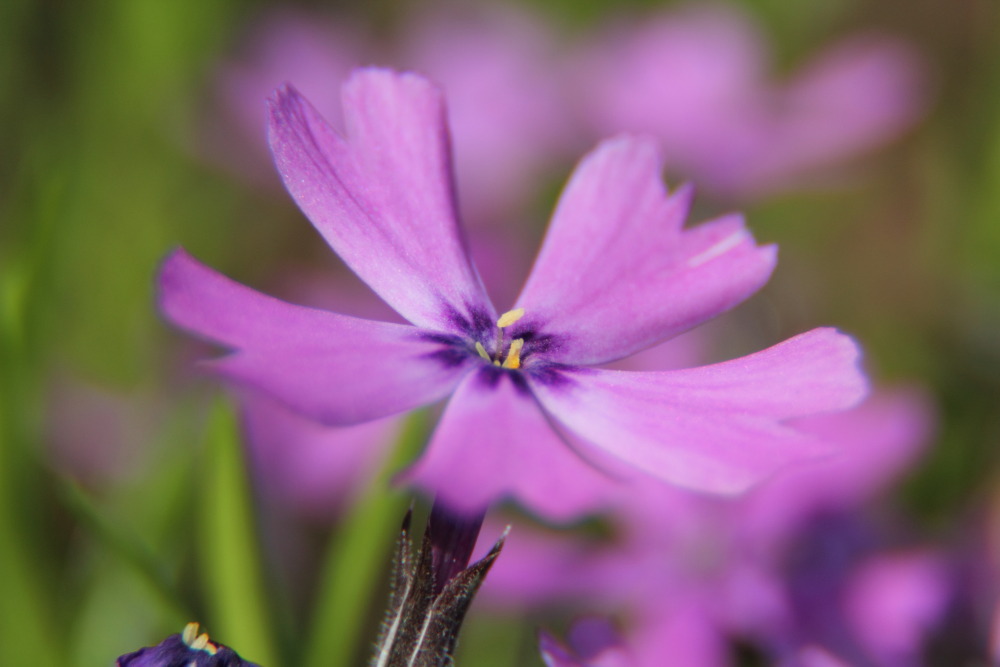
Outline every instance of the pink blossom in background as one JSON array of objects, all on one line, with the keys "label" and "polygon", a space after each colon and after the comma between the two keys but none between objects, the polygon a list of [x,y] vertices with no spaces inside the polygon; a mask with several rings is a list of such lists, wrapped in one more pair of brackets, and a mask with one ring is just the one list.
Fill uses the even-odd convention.
[{"label": "pink blossom in background", "polygon": [[846,584],[843,602],[848,623],[860,642],[867,648],[875,663],[881,665],[920,665],[923,644],[930,631],[939,623],[951,596],[951,574],[942,558],[935,552],[915,552],[883,554],[868,559],[857,567]]},{"label": "pink blossom in background", "polygon": [[376,475],[399,436],[400,424],[398,419],[388,418],[347,427],[330,427],[302,417],[276,402],[255,393],[248,393],[240,401],[248,451],[260,492],[272,503],[280,504],[300,515],[321,522],[328,520],[371,486]]},{"label": "pink blossom in background", "polygon": [[737,9],[718,4],[709,8],[695,7],[664,13],[627,25],[618,25],[585,50],[578,63],[578,104],[598,134],[622,131],[647,132],[661,140],[669,166],[714,193],[731,197],[748,197],[803,184],[841,163],[892,140],[915,121],[923,107],[919,65],[913,53],[894,39],[875,35],[853,35],[817,54],[784,82],[772,75],[767,42],[758,29]]},{"label": "pink blossom in background", "polygon": [[462,194],[461,208],[474,225],[481,216],[510,229],[514,221],[503,218],[516,209],[511,205],[538,195],[546,170],[569,163],[584,142],[567,106],[567,92],[557,40],[540,17],[509,6],[452,4],[420,15],[403,33],[399,65],[427,75],[442,87],[447,97],[458,187]]},{"label": "pink blossom in background", "polygon": [[[774,75],[766,37],[741,10],[723,4],[679,9],[577,36],[580,49],[563,48],[566,37],[526,10],[484,5],[445,4],[402,19],[394,38],[375,38],[365,26],[353,21],[284,11],[267,14],[248,31],[242,51],[220,67],[219,86],[225,114],[236,120],[242,132],[232,135],[226,118],[218,118],[216,130],[229,138],[215,149],[238,169],[268,175],[262,131],[263,99],[278,85],[290,81],[333,123],[338,123],[337,89],[352,67],[368,64],[388,65],[422,72],[443,86],[450,99],[451,128],[455,139],[457,178],[464,193],[462,207],[470,222],[497,221],[538,193],[538,180],[587,142],[624,131],[648,133],[662,141],[669,167],[713,193],[728,197],[760,196],[776,190],[828,181],[841,165],[896,138],[919,118],[925,106],[922,66],[913,52],[898,40],[878,34],[852,34],[818,52],[788,77]],[[248,159],[247,139],[258,159]]]},{"label": "pink blossom in background", "polygon": [[[572,601],[576,608],[617,612],[630,621],[623,634],[638,666],[729,665],[729,643],[734,637],[751,640],[777,658],[819,636],[835,654],[844,645],[873,657],[915,651],[942,614],[948,598],[946,568],[936,555],[860,558],[802,565],[809,576],[790,579],[786,564],[818,517],[841,514],[857,515],[864,505],[915,464],[930,436],[932,419],[926,397],[909,389],[879,393],[854,410],[812,420],[811,425],[839,454],[784,471],[739,499],[722,499],[690,493],[657,484],[641,484],[624,490],[615,516],[619,537],[612,545],[572,544],[566,535],[548,541],[523,529],[511,536],[506,552],[483,589],[483,601],[502,606],[539,605],[557,599]],[[896,629],[879,632],[880,624],[862,628],[873,613],[895,608]],[[819,619],[806,619],[799,607],[824,609]],[[824,635],[830,626],[848,626],[841,638]],[[814,595],[811,591],[818,580],[824,582]],[[808,605],[800,595],[812,596]]]},{"label": "pink blossom in background", "polygon": [[337,23],[285,9],[267,14],[247,31],[238,55],[220,64],[214,89],[219,105],[209,133],[211,157],[256,183],[266,183],[278,188],[281,180],[276,177],[268,150],[266,135],[266,101],[271,92],[281,84],[291,81],[335,122],[340,122],[340,86],[354,68],[366,64],[371,58],[372,48],[360,26],[347,20]]},{"label": "pink blossom in background", "polygon": [[[818,520],[805,531],[789,561],[788,584],[799,636],[825,648],[848,664],[868,664],[905,667],[921,665],[928,645],[941,625],[955,595],[955,572],[953,559],[942,551],[920,546],[888,546],[885,527],[861,523],[857,517],[844,514]],[[879,618],[876,627],[870,624]]]},{"label": "pink blossom in background", "polygon": [[52,379],[46,399],[46,409],[51,418],[46,421],[44,439],[47,460],[58,471],[88,486],[99,488],[128,479],[154,463],[149,456],[150,447],[139,446],[143,444],[151,445],[166,412],[165,397],[140,386],[126,391],[84,381],[67,374],[59,374]]},{"label": "pink blossom in background", "polygon": [[272,98],[270,135],[277,166],[297,203],[344,262],[413,326],[389,324],[294,306],[233,283],[179,250],[166,260],[160,275],[160,307],[173,323],[234,351],[211,365],[217,373],[243,387],[262,392],[315,420],[344,426],[381,418],[452,396],[427,449],[406,477],[460,510],[474,511],[508,496],[545,515],[566,518],[594,505],[604,461],[675,483],[721,492],[738,492],[785,465],[820,453],[818,440],[784,424],[792,418],[849,407],[867,390],[853,341],[830,329],[817,329],[753,355],[715,365],[678,371],[630,373],[590,367],[630,354],[687,329],[741,302],[765,282],[775,263],[774,247],[756,245],[739,216],[728,216],[688,229],[682,228],[690,205],[690,189],[668,193],[661,182],[661,160],[650,142],[626,137],[604,142],[580,163],[562,196],[534,268],[513,309],[499,318],[466,251],[456,216],[444,106],[440,91],[419,76],[361,69],[343,89],[345,136],[335,131],[293,90],[285,89]]},{"label": "pink blossom in background", "polygon": [[793,534],[814,515],[859,506],[886,492],[891,484],[917,465],[930,443],[935,430],[935,410],[929,397],[916,387],[896,387],[875,392],[867,401],[849,412],[811,417],[796,422],[797,427],[810,432],[827,442],[837,443],[836,452],[827,458],[804,463],[792,474],[776,476],[748,498],[743,510],[745,514],[742,522],[749,534],[776,538]]},{"label": "pink blossom in background", "polygon": [[851,667],[850,664],[841,660],[827,651],[814,646],[806,646],[801,650],[783,660],[779,663],[779,667]]}]

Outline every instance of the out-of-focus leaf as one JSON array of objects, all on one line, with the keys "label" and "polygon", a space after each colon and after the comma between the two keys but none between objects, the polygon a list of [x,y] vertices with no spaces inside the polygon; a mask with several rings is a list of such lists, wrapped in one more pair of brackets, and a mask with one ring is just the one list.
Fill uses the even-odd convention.
[{"label": "out-of-focus leaf", "polygon": [[62,635],[47,603],[48,597],[41,583],[42,573],[28,551],[13,514],[18,504],[3,496],[0,500],[0,569],[5,587],[0,597],[0,665],[31,665],[35,667],[61,667],[64,663],[61,657],[61,645]]},{"label": "out-of-focus leaf", "polygon": [[[0,452],[0,620],[0,665],[37,665],[41,667],[58,667],[62,666],[63,636],[57,621],[53,586],[46,579],[46,567],[52,561],[44,551],[44,529],[39,528],[44,516],[38,487],[39,475],[34,438],[38,422],[37,371],[26,347],[28,338],[22,327],[23,299],[0,311]],[[14,262],[0,266],[0,295],[17,299],[23,297],[28,279],[22,264]]]},{"label": "out-of-focus leaf", "polygon": [[193,610],[185,600],[181,598],[169,570],[146,545],[139,541],[132,533],[104,515],[78,486],[69,480],[63,480],[59,488],[65,505],[71,510],[79,522],[86,528],[107,548],[115,554],[128,566],[144,578],[150,586],[158,592],[163,602],[180,618],[193,616]]}]

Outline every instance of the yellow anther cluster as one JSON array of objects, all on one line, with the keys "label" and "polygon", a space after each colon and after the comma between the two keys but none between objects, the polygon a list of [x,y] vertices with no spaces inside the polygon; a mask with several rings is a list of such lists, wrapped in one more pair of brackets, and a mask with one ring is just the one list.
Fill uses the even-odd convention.
[{"label": "yellow anther cluster", "polygon": [[498,335],[496,341],[496,346],[498,358],[492,358],[489,353],[481,342],[475,342],[475,348],[479,356],[486,361],[492,362],[494,366],[512,369],[517,369],[521,367],[520,354],[524,344],[524,339],[518,338],[511,341],[502,364],[499,358],[500,352],[503,348],[503,329],[513,324],[522,318],[525,312],[523,308],[517,308],[504,313],[497,319]]},{"label": "yellow anther cluster", "polygon": [[211,642],[209,637],[206,632],[199,634],[199,624],[196,622],[190,622],[185,627],[182,634],[182,640],[190,649],[198,651],[204,651],[211,655],[215,655],[219,648]]}]

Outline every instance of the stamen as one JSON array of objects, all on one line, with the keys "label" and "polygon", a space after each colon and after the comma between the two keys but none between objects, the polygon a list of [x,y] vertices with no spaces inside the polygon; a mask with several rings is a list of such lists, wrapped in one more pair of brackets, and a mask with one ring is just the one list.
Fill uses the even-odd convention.
[{"label": "stamen", "polygon": [[182,640],[185,645],[191,646],[198,634],[199,624],[196,622],[188,622],[185,627],[182,634]]},{"label": "stamen", "polygon": [[199,626],[198,622],[190,622],[185,627],[182,633],[182,642],[191,649],[197,651],[204,651],[211,655],[215,655],[219,648],[211,642],[207,633],[198,634]]},{"label": "stamen", "polygon": [[520,368],[520,352],[523,346],[524,342],[523,338],[518,338],[511,341],[507,356],[503,363],[503,368],[516,369]]},{"label": "stamen", "polygon": [[499,318],[496,325],[500,328],[505,328],[513,324],[523,317],[525,312],[523,308],[517,308],[503,313]]},{"label": "stamen", "polygon": [[475,348],[480,357],[487,361],[491,361],[491,358],[484,347],[481,342],[475,342]]}]

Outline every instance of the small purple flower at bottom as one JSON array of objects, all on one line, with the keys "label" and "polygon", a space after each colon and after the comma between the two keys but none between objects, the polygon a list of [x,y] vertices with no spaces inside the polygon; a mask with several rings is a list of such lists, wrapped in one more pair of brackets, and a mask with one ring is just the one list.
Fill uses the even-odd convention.
[{"label": "small purple flower at bottom", "polygon": [[169,636],[157,646],[143,648],[137,651],[119,657],[115,667],[260,667],[255,663],[244,660],[233,650],[223,645],[212,642],[207,634],[198,632],[200,624],[192,622],[187,624],[182,633]]},{"label": "small purple flower at bottom", "polygon": [[405,476],[460,512],[475,513],[496,500],[510,496],[548,517],[565,519],[594,508],[609,478],[643,473],[673,483],[720,493],[740,492],[786,465],[824,453],[816,438],[786,424],[793,418],[851,407],[866,391],[853,340],[831,329],[815,329],[753,355],[711,366],[667,372],[622,372],[598,368],[689,329],[743,301],[765,283],[776,263],[776,248],[757,245],[737,214],[684,229],[693,189],[668,193],[661,180],[662,163],[654,142],[627,136],[604,142],[581,162],[563,193],[530,277],[510,310],[498,315],[469,256],[457,216],[444,103],[439,90],[419,76],[372,69],[358,71],[343,89],[345,136],[332,129],[292,88],[283,88],[270,101],[270,140],[277,167],[293,198],[341,259],[412,326],[371,321],[288,304],[234,283],[178,250],[165,261],[160,278],[160,308],[173,323],[233,350],[211,365],[216,372],[241,386],[268,394],[303,415],[330,425],[354,425],[450,398],[427,450]]}]

